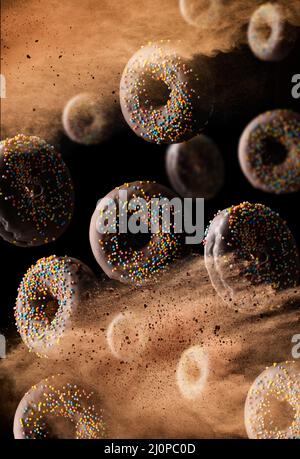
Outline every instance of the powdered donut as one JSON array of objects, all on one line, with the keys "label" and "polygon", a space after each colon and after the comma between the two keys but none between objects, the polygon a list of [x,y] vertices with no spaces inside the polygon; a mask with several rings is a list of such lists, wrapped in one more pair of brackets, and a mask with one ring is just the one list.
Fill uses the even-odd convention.
[{"label": "powdered donut", "polygon": [[166,159],[166,168],[168,176],[173,188],[183,197],[190,197],[194,198],[201,197],[208,199],[213,198],[223,185],[224,177],[224,166],[223,159],[218,148],[214,142],[205,135],[201,134],[186,142],[169,146],[167,150]]},{"label": "powdered donut", "polygon": [[268,368],[255,380],[248,394],[245,406],[245,425],[249,439],[300,439],[300,366],[295,362],[284,362]]},{"label": "powdered donut", "polygon": [[193,71],[184,60],[162,42],[158,44],[149,44],[134,54],[127,64],[123,73],[120,85],[120,100],[122,112],[127,123],[137,135],[150,142],[158,143],[175,143],[187,140],[197,134],[207,122],[211,108],[206,106],[201,112],[199,108],[200,98],[194,89],[197,78]]},{"label": "powdered donut", "polygon": [[57,239],[66,229],[72,217],[74,205],[74,195],[72,181],[68,170],[59,153],[50,145],[40,138],[33,136],[27,136],[20,134],[13,138],[5,140],[0,143],[0,234],[2,238],[9,242],[22,247],[36,246],[48,243]]},{"label": "powdered donut", "polygon": [[[162,198],[172,199],[178,197],[164,186],[151,182],[133,182],[114,189],[106,197],[99,201],[91,220],[90,229],[90,242],[93,253],[99,265],[109,277],[125,283],[139,284],[164,268],[179,255],[182,248],[182,234],[175,232],[171,218],[171,225],[164,231],[159,213],[151,210],[151,200],[156,198],[157,202]],[[135,235],[121,223],[128,215],[128,222],[131,217],[140,222]],[[161,208],[168,212],[169,206],[163,202]],[[99,228],[107,220],[107,225],[101,229]],[[151,223],[157,227],[153,230]]]},{"label": "powdered donut", "polygon": [[274,110],[265,113],[254,119],[246,128],[241,137],[239,147],[239,159],[242,170],[249,181],[254,187],[267,192],[278,194],[294,192],[300,190],[300,114],[294,112],[290,110]]},{"label": "powdered donut", "polygon": [[59,375],[47,378],[31,388],[24,396],[19,404],[15,414],[14,425],[14,439],[100,439],[105,437],[105,425],[101,411],[95,406],[96,400],[94,394],[80,387],[75,383],[69,383],[65,376]]},{"label": "powdered donut", "polygon": [[260,6],[254,13],[251,18],[248,29],[248,39],[249,45],[253,53],[260,59],[266,61],[280,61],[288,55],[296,40],[296,29],[289,24],[288,20],[288,13],[286,9],[278,3],[267,3]]},{"label": "powdered donut", "polygon": [[47,258],[42,258],[28,270],[19,286],[15,309],[15,317],[18,330],[24,342],[30,350],[44,357],[50,355],[52,351],[57,349],[67,329],[72,324],[72,319],[80,305],[88,288],[92,286],[95,278],[90,269],[80,261],[69,257],[58,257],[54,255]]},{"label": "powdered donut", "polygon": [[[245,202],[219,212],[208,228],[205,240],[205,264],[212,283],[217,292],[226,302],[230,302],[234,308],[246,311],[259,310],[260,304],[259,292],[261,287],[262,298],[266,298],[266,293],[271,294],[296,286],[299,281],[299,256],[296,243],[289,229],[280,216],[264,205]],[[252,286],[256,286],[254,298],[251,296]],[[270,307],[275,307],[275,302],[273,296]]]}]

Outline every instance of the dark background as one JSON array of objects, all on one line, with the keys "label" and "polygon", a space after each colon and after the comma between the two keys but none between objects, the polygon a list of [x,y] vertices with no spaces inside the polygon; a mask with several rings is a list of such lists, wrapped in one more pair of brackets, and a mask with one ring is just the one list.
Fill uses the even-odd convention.
[{"label": "dark background", "polygon": [[[170,186],[165,171],[165,155],[166,147],[148,143],[136,136],[124,122],[120,113],[119,102],[116,98],[114,110],[115,114],[113,121],[114,132],[108,140],[99,145],[91,147],[80,146],[72,142],[61,133],[59,147],[73,177],[76,195],[75,213],[69,228],[56,242],[40,247],[27,249],[16,247],[4,241],[0,240],[1,254],[1,272],[0,332],[8,338],[8,348],[14,345],[18,337],[14,324],[13,309],[19,283],[27,269],[41,257],[52,255],[67,255],[78,258],[90,266],[99,277],[102,271],[94,259],[89,244],[89,223],[97,201],[112,189],[125,182],[140,180],[152,180]],[[267,109],[288,108],[300,112],[300,99],[293,99],[291,94],[292,86],[291,80],[293,75],[300,72],[300,47],[298,41],[292,54],[280,63],[264,63],[257,60],[246,47],[227,54],[220,54],[214,58],[202,58],[197,56],[193,59],[196,66],[210,69],[202,74],[209,75],[215,91],[215,111],[205,132],[209,136],[217,143],[224,157],[226,172],[225,184],[217,196],[212,200],[205,202],[205,221],[206,225],[218,210],[246,200],[266,204],[279,213],[288,223],[300,246],[300,239],[298,217],[300,193],[278,196],[257,191],[249,184],[240,169],[237,157],[237,150],[239,138],[246,124],[254,117]]]}]

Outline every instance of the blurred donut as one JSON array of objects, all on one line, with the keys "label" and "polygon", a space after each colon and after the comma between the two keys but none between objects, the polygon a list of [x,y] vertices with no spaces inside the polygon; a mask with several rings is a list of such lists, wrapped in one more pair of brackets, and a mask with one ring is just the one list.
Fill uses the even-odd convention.
[{"label": "blurred donut", "polygon": [[30,350],[41,356],[48,356],[52,351],[57,349],[66,331],[71,325],[76,312],[80,305],[88,288],[92,286],[95,278],[91,270],[80,261],[69,257],[57,257],[54,255],[41,259],[29,269],[23,278],[18,290],[18,295],[15,308],[15,316],[17,328],[23,341]]},{"label": "blurred donut", "polygon": [[246,128],[241,137],[239,145],[239,159],[242,170],[249,181],[254,187],[270,193],[280,194],[285,193],[295,192],[300,190],[300,114],[294,112],[290,110],[274,110],[265,113],[254,119]]},{"label": "blurred donut", "polygon": [[265,287],[270,293],[294,287],[298,284],[300,268],[299,255],[296,243],[289,229],[280,216],[264,205],[245,202],[219,212],[208,228],[206,233],[204,254],[206,267],[213,286],[219,295],[227,302],[232,302],[233,307],[246,311],[256,310],[260,308],[258,291],[252,289],[257,286],[264,287],[262,294],[264,299],[266,294]]},{"label": "blurred donut", "polygon": [[14,420],[14,439],[98,439],[105,438],[105,431],[106,429],[101,410],[97,410],[97,401],[93,393],[85,390],[76,384],[68,382],[67,378],[61,375],[49,377],[33,387],[24,395],[17,408]]},{"label": "blurred donut", "polygon": [[40,138],[33,136],[26,136],[21,134],[0,143],[0,234],[3,239],[16,245],[24,247],[43,245],[57,239],[66,229],[72,217],[74,205],[74,195],[72,181],[68,170],[60,154],[50,145]]},{"label": "blurred donut", "polygon": [[245,425],[249,439],[300,439],[300,367],[294,362],[284,362],[268,368],[255,380],[248,393],[245,405]]},{"label": "blurred donut", "polygon": [[188,197],[195,198],[200,197],[210,199],[216,195],[222,186],[224,181],[224,166],[223,159],[218,148],[214,142],[205,135],[201,134],[186,142],[169,146],[167,150],[166,159],[166,168],[169,179],[172,186],[176,192],[183,197]]},{"label": "blurred donut", "polygon": [[214,0],[179,0],[179,6],[180,12],[184,20],[189,24],[196,27],[200,27],[201,25],[206,24],[210,17],[213,23],[213,19],[216,21],[218,18],[218,13],[221,5]]},{"label": "blurred donut", "polygon": [[204,349],[200,345],[195,345],[185,350],[181,356],[178,363],[176,375],[177,377],[177,385],[183,397],[191,400],[197,398],[201,393],[206,383],[209,372],[209,362],[208,355]]},{"label": "blurred donut", "polygon": [[177,143],[188,139],[196,135],[206,124],[211,112],[211,106],[205,108],[202,112],[198,109],[200,97],[196,93],[195,88],[196,76],[186,62],[171,49],[163,43],[155,44],[150,43],[134,54],[125,67],[120,84],[120,100],[122,112],[127,123],[137,135],[150,142],[159,143]]},{"label": "blurred donut", "polygon": [[[151,211],[151,201],[154,197],[158,201],[164,198],[170,200],[177,197],[174,193],[163,186],[152,182],[133,182],[116,188],[99,201],[90,223],[90,240],[92,251],[99,265],[110,278],[126,283],[138,284],[148,279],[165,267],[173,260],[178,257],[182,249],[183,235],[174,231],[175,225],[170,218],[170,225],[165,232],[162,227],[160,214]],[[127,212],[128,220],[133,217],[145,227],[145,232],[141,231],[137,234],[132,234],[128,228],[120,229],[120,220]],[[115,228],[111,228],[99,230],[99,222],[104,220],[112,220]],[[169,210],[169,204],[162,202],[161,209],[173,215],[173,209]],[[121,202],[119,193],[125,193],[125,201]],[[156,232],[152,231],[152,224],[157,225]],[[148,217],[144,220],[145,213]],[[143,215],[139,216],[141,210]]]},{"label": "blurred donut", "polygon": [[253,14],[249,23],[248,30],[248,41],[251,49],[255,56],[264,61],[279,61],[283,59],[288,55],[295,43],[296,39],[296,29],[289,24],[288,19],[288,13],[284,6],[277,3],[265,3],[258,8]]},{"label": "blurred donut", "polygon": [[62,117],[63,126],[68,137],[75,142],[86,145],[97,144],[101,142],[106,136],[105,132],[107,128],[106,124],[105,115],[97,97],[92,94],[86,93],[82,93],[71,98],[65,106]]}]

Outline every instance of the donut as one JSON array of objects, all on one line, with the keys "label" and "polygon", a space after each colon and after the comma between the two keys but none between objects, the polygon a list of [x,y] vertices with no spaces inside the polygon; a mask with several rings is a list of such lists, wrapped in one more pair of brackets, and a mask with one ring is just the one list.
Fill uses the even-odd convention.
[{"label": "donut", "polygon": [[275,304],[272,294],[294,287],[298,284],[300,268],[299,255],[295,241],[288,227],[278,214],[262,204],[244,202],[219,212],[208,227],[204,241],[204,252],[205,264],[212,284],[219,296],[234,307],[246,312],[258,310],[265,305],[259,300],[267,298],[266,293],[272,296],[272,308]]},{"label": "donut", "polygon": [[120,102],[123,115],[127,123],[136,134],[147,141],[159,144],[164,143],[177,143],[188,139],[194,136],[204,127],[208,120],[211,107],[207,107],[200,112],[200,99],[195,92],[195,84],[197,77],[190,66],[174,51],[163,43],[154,44],[150,43],[134,54],[125,67],[120,84]]},{"label": "donut", "polygon": [[102,410],[97,410],[98,401],[93,392],[88,391],[75,383],[70,383],[64,375],[56,375],[48,378],[33,386],[23,397],[18,406],[15,414],[13,431],[15,439],[33,439],[37,440],[50,439],[101,439],[106,437],[106,428]]},{"label": "donut", "polygon": [[248,393],[246,401],[244,414],[246,431],[250,439],[300,439],[300,369],[299,365],[292,361],[275,364],[267,369],[255,380]]},{"label": "donut", "polygon": [[246,177],[253,187],[260,189],[266,192],[278,194],[295,192],[300,190],[300,114],[294,112],[290,110],[274,110],[265,113],[252,120],[242,134],[239,145],[239,160],[241,168]]},{"label": "donut", "polygon": [[97,97],[92,94],[87,93],[83,93],[77,95],[70,99],[63,110],[62,121],[65,131],[69,138],[75,142],[86,145],[99,144],[106,136],[105,132],[107,127],[107,125],[104,112]]},{"label": "donut", "polygon": [[15,245],[23,247],[39,246],[56,240],[66,229],[72,217],[74,205],[74,194],[72,181],[68,170],[60,155],[53,147],[38,137],[19,134],[13,138],[0,142],[0,236],[5,240]]},{"label": "donut", "polygon": [[[141,182],[128,183],[116,188],[100,200],[92,216],[90,226],[90,244],[95,258],[100,266],[109,277],[124,283],[140,284],[148,279],[166,267],[173,260],[180,255],[183,244],[183,234],[175,231],[175,225],[170,218],[171,225],[166,229],[170,232],[163,231],[161,217],[151,210],[153,199],[159,200],[165,198],[169,199],[178,198],[174,193],[163,186],[152,182]],[[120,230],[120,221],[127,212],[128,220],[132,217],[139,219],[138,205],[147,215],[147,221],[144,221],[144,216],[140,217],[146,228],[147,233],[132,234],[128,229]],[[99,232],[99,222],[104,219],[116,221],[116,229],[103,229]],[[169,211],[169,205],[162,203],[161,207],[162,211]],[[152,231],[152,223],[158,226],[156,232]],[[125,191],[125,200],[119,198]],[[133,209],[128,205],[133,203]],[[173,215],[172,208],[169,215]],[[139,201],[143,199],[143,205]]]},{"label": "donut", "polygon": [[88,290],[93,284],[95,278],[91,270],[77,259],[68,257],[57,257],[53,255],[39,260],[31,267],[24,276],[18,290],[18,294],[15,307],[15,318],[18,331],[23,341],[29,349],[42,357],[49,357],[53,351],[60,349],[60,344],[64,335],[71,325],[76,313]]},{"label": "donut", "polygon": [[176,374],[178,387],[182,396],[187,399],[192,400],[198,397],[204,389],[209,373],[209,360],[207,352],[199,345],[195,345],[185,350],[182,354],[178,363]]},{"label": "donut", "polygon": [[177,193],[183,197],[190,198],[195,198],[200,197],[210,199],[216,195],[222,186],[224,181],[224,165],[222,157],[216,144],[207,136],[201,134],[186,142],[171,145],[167,148],[166,159],[166,169],[168,177],[172,186]]},{"label": "donut", "polygon": [[297,37],[296,28],[291,25],[288,21],[288,12],[284,6],[277,3],[265,3],[258,8],[253,14],[250,20],[248,28],[248,42],[251,49],[255,56],[264,61],[280,61],[286,57],[290,52],[294,45]]},{"label": "donut", "polygon": [[209,22],[210,26],[215,26],[214,22],[218,21],[220,14],[220,7],[222,5],[214,0],[179,0],[179,6],[180,12],[183,18],[188,24],[199,28],[205,26]]}]

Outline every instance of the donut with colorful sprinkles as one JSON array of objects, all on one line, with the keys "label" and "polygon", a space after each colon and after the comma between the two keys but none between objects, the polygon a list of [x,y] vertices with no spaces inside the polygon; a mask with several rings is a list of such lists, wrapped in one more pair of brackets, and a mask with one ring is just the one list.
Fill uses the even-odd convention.
[{"label": "donut with colorful sprinkles", "polygon": [[106,437],[106,425],[103,416],[103,410],[98,408],[99,402],[94,393],[81,387],[76,383],[70,383],[66,377],[62,375],[56,375],[48,378],[35,385],[24,395],[17,408],[14,420],[14,439],[21,439],[42,440],[53,439],[101,439]]},{"label": "donut with colorful sprinkles", "polygon": [[[174,197],[181,201],[177,195],[167,188],[154,182],[141,181],[128,183],[116,188],[99,201],[91,219],[90,228],[90,243],[95,258],[100,266],[110,278],[126,283],[139,284],[145,281],[163,269],[181,254],[183,247],[183,234],[175,231],[175,217],[176,209],[168,205]],[[130,231],[123,231],[120,222],[124,220],[124,216],[129,219],[134,217],[145,228],[135,235]],[[161,216],[165,211],[170,213],[170,226],[164,231]],[[100,230],[99,222],[104,220],[116,222],[116,228],[104,227]],[[152,206],[153,202],[161,202],[160,211]],[[140,218],[140,210],[145,211]],[[155,224],[156,230],[151,230]]]},{"label": "donut with colorful sprinkles", "polygon": [[27,247],[43,245],[56,240],[66,229],[72,217],[74,205],[74,196],[73,185],[69,171],[60,154],[50,145],[38,137],[20,134],[0,142],[0,236],[5,240],[17,246]]},{"label": "donut with colorful sprinkles", "polygon": [[239,145],[239,160],[241,168],[246,177],[253,187],[257,188],[269,193],[280,194],[296,192],[300,190],[300,114],[289,110],[273,110],[260,115],[250,122],[242,134]]},{"label": "donut with colorful sprinkles", "polygon": [[279,364],[275,363],[270,367],[266,368],[264,372],[255,380],[248,393],[245,405],[245,426],[249,439],[300,439],[300,366],[294,361],[288,361]]},{"label": "donut with colorful sprinkles", "polygon": [[[259,309],[260,288],[264,300],[266,297],[266,293],[271,294],[295,287],[299,281],[300,266],[298,249],[292,233],[278,214],[262,204],[244,202],[219,212],[211,222],[206,232],[204,254],[206,267],[212,284],[216,291],[223,300],[236,308],[246,312]],[[253,290],[253,298],[249,297]],[[276,303],[272,300],[272,306]]]},{"label": "donut with colorful sprinkles", "polygon": [[18,294],[15,309],[15,315],[16,325],[22,339],[29,349],[42,357],[48,357],[54,351],[58,349],[65,333],[71,325],[76,312],[89,289],[94,285],[95,277],[91,270],[84,264],[75,258],[52,256],[41,259],[26,272],[18,289]]},{"label": "donut with colorful sprinkles", "polygon": [[[134,54],[125,67],[120,84],[120,100],[122,112],[127,123],[136,134],[147,141],[159,144],[164,143],[168,144],[181,142],[195,136],[205,125],[209,117],[208,113],[204,111],[198,113],[196,108],[200,98],[195,89],[197,77],[193,70],[188,63],[165,43],[149,43]],[[212,107],[207,107],[209,112]]]},{"label": "donut with colorful sprinkles", "polygon": [[80,144],[87,145],[99,144],[105,137],[105,130],[107,129],[105,116],[98,97],[92,93],[80,93],[69,100],[65,106],[63,111],[62,120],[63,126],[66,133],[71,140]]}]

